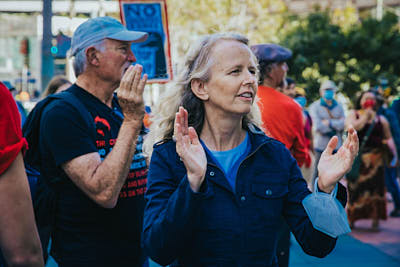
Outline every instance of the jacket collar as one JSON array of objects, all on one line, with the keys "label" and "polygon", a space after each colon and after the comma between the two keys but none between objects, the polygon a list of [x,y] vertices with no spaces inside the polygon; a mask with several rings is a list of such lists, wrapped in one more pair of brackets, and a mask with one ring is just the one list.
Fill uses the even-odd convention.
[{"label": "jacket collar", "polygon": [[249,123],[246,128],[247,128],[249,135],[252,148],[251,149],[250,154],[254,152],[256,150],[261,146],[270,141],[273,140],[273,139],[265,135],[265,133],[259,128],[253,124],[251,124]]}]

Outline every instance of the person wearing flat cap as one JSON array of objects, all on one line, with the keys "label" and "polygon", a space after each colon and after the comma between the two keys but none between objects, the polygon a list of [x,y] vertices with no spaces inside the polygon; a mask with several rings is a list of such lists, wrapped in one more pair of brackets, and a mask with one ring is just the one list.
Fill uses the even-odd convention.
[{"label": "person wearing flat cap", "polygon": [[262,115],[263,126],[267,133],[284,144],[291,152],[300,167],[309,160],[308,151],[307,147],[304,141],[305,140],[302,123],[303,119],[301,107],[291,98],[275,89],[285,80],[287,72],[289,68],[286,62],[292,55],[291,51],[277,44],[258,44],[251,47],[259,62],[259,70],[260,74],[258,91],[259,103]]},{"label": "person wearing flat cap", "polygon": [[[259,66],[259,84],[257,94],[259,98],[259,104],[262,116],[263,126],[267,134],[283,143],[297,161],[299,167],[309,163],[311,159],[309,155],[304,132],[302,109],[292,98],[282,93],[277,89],[282,83],[286,79],[286,75],[289,68],[286,61],[292,57],[292,52],[288,49],[276,44],[258,44],[251,47],[258,60]],[[278,262],[280,267],[288,266],[289,256],[290,232],[286,223],[282,223],[280,231],[277,252]]]},{"label": "person wearing flat cap", "polygon": [[[74,59],[73,66],[77,81],[70,88],[59,94],[61,99],[55,99],[45,106],[41,120],[39,144],[40,155],[42,162],[41,171],[43,179],[53,188],[57,195],[55,211],[55,224],[52,240],[51,254],[60,266],[86,267],[95,266],[143,266],[144,259],[140,245],[145,192],[147,179],[147,165],[141,149],[145,129],[142,123],[145,112],[143,98],[143,92],[147,78],[147,74],[142,75],[142,65],[131,66],[137,60],[131,49],[131,43],[145,41],[148,33],[130,31],[118,21],[110,17],[99,17],[88,20],[79,26],[72,37],[70,55]],[[72,105],[68,98],[80,103]],[[117,94],[113,92],[118,88]]]},{"label": "person wearing flat cap", "polygon": [[314,141],[315,157],[315,168],[311,184],[313,185],[315,180],[318,175],[318,171],[317,166],[320,158],[330,139],[334,136],[338,136],[338,143],[334,151],[334,154],[339,149],[343,142],[342,137],[345,126],[345,117],[344,110],[341,104],[335,100],[335,95],[338,89],[335,83],[331,80],[322,81],[319,91],[321,97],[310,105],[310,114],[312,118],[315,135]]}]

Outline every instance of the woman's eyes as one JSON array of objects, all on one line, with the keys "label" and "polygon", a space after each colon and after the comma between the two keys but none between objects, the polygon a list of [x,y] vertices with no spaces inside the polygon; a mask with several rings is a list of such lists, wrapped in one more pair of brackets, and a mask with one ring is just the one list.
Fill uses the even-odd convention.
[{"label": "woman's eyes", "polygon": [[[243,70],[241,69],[234,69],[234,70],[229,73],[232,74],[237,74],[241,72]],[[255,75],[256,74],[256,70],[252,69],[247,70],[252,74]]]}]

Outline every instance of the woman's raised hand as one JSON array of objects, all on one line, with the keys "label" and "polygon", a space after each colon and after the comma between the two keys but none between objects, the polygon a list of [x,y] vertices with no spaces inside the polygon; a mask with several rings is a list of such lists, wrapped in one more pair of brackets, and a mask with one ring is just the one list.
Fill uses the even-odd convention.
[{"label": "woman's raised hand", "polygon": [[350,126],[348,132],[347,138],[336,154],[332,154],[338,142],[338,138],[336,136],[332,137],[323,153],[322,154],[318,166],[319,179],[318,182],[318,187],[325,192],[331,192],[334,188],[336,184],[346,173],[350,171],[354,160],[358,152],[359,147],[359,143],[357,133],[352,126]]},{"label": "woman's raised hand", "polygon": [[175,114],[174,134],[174,138],[176,141],[176,150],[181,159],[186,167],[188,180],[191,188],[194,192],[198,192],[203,181],[204,181],[207,165],[207,161],[205,152],[199,140],[197,133],[193,127],[188,127],[188,113],[183,107],[179,107],[179,111]]}]

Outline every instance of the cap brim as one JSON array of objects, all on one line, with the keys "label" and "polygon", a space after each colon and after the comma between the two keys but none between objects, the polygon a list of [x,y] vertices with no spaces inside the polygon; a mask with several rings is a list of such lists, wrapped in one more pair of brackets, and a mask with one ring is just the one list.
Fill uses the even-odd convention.
[{"label": "cap brim", "polygon": [[125,30],[114,34],[109,35],[105,38],[122,41],[131,41],[135,43],[138,43],[146,41],[148,37],[148,33],[144,32],[132,31]]}]

